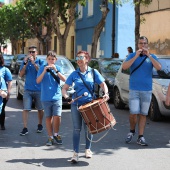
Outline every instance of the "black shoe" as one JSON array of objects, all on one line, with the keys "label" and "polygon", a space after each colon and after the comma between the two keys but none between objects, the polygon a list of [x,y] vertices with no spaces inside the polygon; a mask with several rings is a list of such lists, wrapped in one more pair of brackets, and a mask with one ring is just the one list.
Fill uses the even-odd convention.
[{"label": "black shoe", "polygon": [[28,134],[28,129],[27,128],[23,128],[22,132],[20,132],[21,137],[22,136],[26,136],[24,135]]},{"label": "black shoe", "polygon": [[43,126],[40,124],[38,124],[37,133],[41,133],[43,130]]},{"label": "black shoe", "polygon": [[5,126],[2,126],[1,124],[1,130],[5,130]]}]

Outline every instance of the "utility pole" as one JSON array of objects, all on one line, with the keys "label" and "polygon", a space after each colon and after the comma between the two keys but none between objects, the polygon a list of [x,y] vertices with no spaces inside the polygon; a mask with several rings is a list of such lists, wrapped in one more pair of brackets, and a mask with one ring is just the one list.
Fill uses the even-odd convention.
[{"label": "utility pole", "polygon": [[115,25],[116,21],[115,23],[116,17],[116,7],[115,0],[113,0],[113,4],[112,13],[112,55],[114,55],[115,51],[115,30],[116,32],[115,28]]}]

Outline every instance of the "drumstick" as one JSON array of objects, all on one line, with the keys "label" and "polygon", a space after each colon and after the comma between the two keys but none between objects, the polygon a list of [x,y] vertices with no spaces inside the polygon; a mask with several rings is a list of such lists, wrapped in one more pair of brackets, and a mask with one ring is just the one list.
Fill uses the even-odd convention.
[{"label": "drumstick", "polygon": [[70,102],[70,104],[82,97],[85,96],[89,95],[88,94],[87,92],[83,92],[85,93],[80,96],[74,99]]}]

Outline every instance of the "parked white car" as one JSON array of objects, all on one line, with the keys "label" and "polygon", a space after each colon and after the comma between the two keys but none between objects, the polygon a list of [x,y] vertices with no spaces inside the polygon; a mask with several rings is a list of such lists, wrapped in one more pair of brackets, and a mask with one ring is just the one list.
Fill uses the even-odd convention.
[{"label": "parked white car", "polygon": [[[160,71],[155,70],[155,68],[153,68],[153,85],[152,98],[150,107],[148,115],[149,115],[149,117],[152,121],[156,121],[160,120],[162,116],[165,116],[170,115],[170,107],[166,106],[165,103],[166,95],[169,83],[170,83],[170,54],[169,56],[161,55],[157,55],[158,58],[160,63],[161,63],[162,67]],[[114,90],[114,104],[115,108],[119,109],[123,109],[129,102],[129,81],[130,71],[129,69],[125,70],[122,69],[122,65],[119,70],[115,79]]]}]

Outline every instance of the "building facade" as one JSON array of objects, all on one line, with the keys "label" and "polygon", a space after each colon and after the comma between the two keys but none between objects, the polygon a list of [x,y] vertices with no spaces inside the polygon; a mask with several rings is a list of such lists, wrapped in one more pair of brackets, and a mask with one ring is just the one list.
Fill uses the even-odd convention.
[{"label": "building facade", "polygon": [[[127,54],[127,47],[130,46],[133,48],[135,47],[135,36],[134,32],[135,22],[134,7],[132,4],[132,0],[131,2],[123,4],[122,6],[118,5],[115,6],[115,9],[113,4],[109,3],[108,7],[110,11],[106,19],[106,23],[100,36],[98,43],[97,52],[96,56],[92,56],[93,58],[104,57],[108,58],[112,56],[112,51],[119,54],[119,58],[124,58]],[[76,25],[75,29],[76,39],[75,51],[84,50],[89,51],[87,52],[91,53],[91,49],[92,39],[95,27],[101,19],[102,13],[100,10],[100,6],[102,2],[103,1],[93,0],[88,0],[85,7],[80,7],[82,6],[78,5],[77,9],[80,13],[79,17],[76,21]]]},{"label": "building facade", "polygon": [[[75,23],[73,22],[70,28],[66,43],[66,57],[70,59],[74,59],[75,53],[75,30],[74,32],[75,28]],[[57,36],[54,34],[52,34],[51,44],[51,48],[59,54],[59,42]],[[60,29],[62,34],[63,32],[64,34],[65,29],[64,25],[63,27],[62,25]]]},{"label": "building facade", "polygon": [[[66,51],[66,55],[68,59],[74,58],[75,52],[75,36],[74,25],[75,25],[74,22],[71,26],[67,39],[66,46],[67,46]],[[38,52],[39,54],[43,54],[42,46],[38,39],[36,38],[32,39],[25,39],[25,42],[24,53],[26,53],[28,52],[28,48],[30,45],[34,45],[37,46]],[[59,53],[59,42],[57,36],[53,33],[50,40],[46,45],[48,50],[54,50],[58,55]],[[21,50],[22,43],[19,40],[17,46],[17,52],[15,53],[21,53],[22,48]],[[61,33],[63,33],[65,29],[65,27],[63,26],[61,26]],[[12,4],[14,4],[19,0],[11,0],[12,2]],[[43,28],[42,33],[43,31],[45,35],[46,30],[47,32],[46,28]]]},{"label": "building facade", "polygon": [[152,3],[147,7],[141,7],[141,19],[142,17],[146,20],[145,21],[140,27],[140,35],[145,35],[149,40],[149,47],[152,53],[156,54],[169,55],[170,55],[170,0],[152,0]]}]

